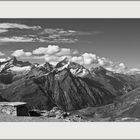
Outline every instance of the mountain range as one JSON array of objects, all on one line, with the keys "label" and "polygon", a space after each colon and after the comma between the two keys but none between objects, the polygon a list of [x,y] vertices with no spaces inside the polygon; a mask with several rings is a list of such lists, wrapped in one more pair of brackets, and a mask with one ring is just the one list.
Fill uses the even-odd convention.
[{"label": "mountain range", "polygon": [[114,105],[118,101],[126,102],[129,98],[132,100],[128,100],[132,103],[137,98],[132,98],[133,96],[139,98],[140,84],[140,73],[129,73],[125,74],[119,73],[115,73],[104,68],[100,66],[88,69],[78,63],[72,62],[67,58],[61,61],[54,66],[47,62],[41,65],[37,64],[33,64],[29,62],[23,62],[16,59],[16,57],[14,57],[4,62],[0,62],[0,101],[18,101],[27,102],[27,106],[29,109],[50,110],[54,107],[58,107],[63,110],[67,111],[71,111],[78,110],[91,107],[103,107],[107,105]]}]

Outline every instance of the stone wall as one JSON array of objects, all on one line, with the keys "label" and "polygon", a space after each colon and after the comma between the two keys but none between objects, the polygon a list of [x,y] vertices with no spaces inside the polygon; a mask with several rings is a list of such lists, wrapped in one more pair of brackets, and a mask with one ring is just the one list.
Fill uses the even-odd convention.
[{"label": "stone wall", "polygon": [[3,113],[4,113],[15,116],[17,115],[17,111],[16,107],[12,106],[4,105],[6,106],[0,106],[0,112]]}]

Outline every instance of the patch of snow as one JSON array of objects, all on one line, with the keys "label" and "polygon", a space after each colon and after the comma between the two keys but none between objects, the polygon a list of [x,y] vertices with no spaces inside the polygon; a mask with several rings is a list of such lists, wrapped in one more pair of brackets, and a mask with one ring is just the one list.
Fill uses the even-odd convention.
[{"label": "patch of snow", "polygon": [[4,69],[7,63],[6,63],[2,65],[0,67],[0,72]]},{"label": "patch of snow", "polygon": [[73,74],[81,77],[87,75],[88,73],[89,72],[85,69],[80,69],[76,68],[78,69],[70,69],[71,73]]},{"label": "patch of snow", "polygon": [[70,63],[69,61],[68,63],[63,66],[59,68],[57,68],[59,72],[60,71],[64,69],[67,68]]},{"label": "patch of snow", "polygon": [[29,71],[31,68],[31,66],[27,66],[21,67],[14,66],[14,67],[9,68],[10,70],[15,71]]}]

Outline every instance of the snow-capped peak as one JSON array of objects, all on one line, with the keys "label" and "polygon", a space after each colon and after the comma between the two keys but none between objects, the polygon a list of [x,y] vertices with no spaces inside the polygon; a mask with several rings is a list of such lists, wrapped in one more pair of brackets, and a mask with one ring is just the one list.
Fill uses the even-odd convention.
[{"label": "snow-capped peak", "polygon": [[19,61],[15,58],[17,57],[11,57],[13,58],[9,59],[6,61],[0,63],[0,72],[5,71],[18,71],[16,72],[23,71],[27,71],[31,69],[31,66],[32,64],[28,62],[25,62]]},{"label": "snow-capped peak", "polygon": [[67,57],[63,59],[63,60],[56,64],[55,68],[59,70],[66,68],[68,66],[70,62],[68,58]]},{"label": "snow-capped peak", "polygon": [[89,74],[89,70],[84,67],[81,65],[77,63],[73,62],[72,62],[67,58],[64,59],[58,63],[55,67],[57,70],[57,71],[61,71],[66,68],[70,70],[71,73],[77,76],[83,77],[84,76],[88,74]]}]

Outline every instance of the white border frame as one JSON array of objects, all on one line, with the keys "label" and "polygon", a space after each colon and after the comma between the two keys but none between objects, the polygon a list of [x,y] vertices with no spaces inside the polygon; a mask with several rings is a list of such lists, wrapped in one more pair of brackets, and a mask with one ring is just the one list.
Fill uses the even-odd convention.
[{"label": "white border frame", "polygon": [[140,16],[140,1],[138,2],[134,1],[127,1],[129,2],[124,1],[118,2],[120,1],[111,1],[113,2],[108,1],[104,2],[104,1],[58,1],[40,1],[42,2],[36,1],[0,1],[0,18],[139,18]]},{"label": "white border frame", "polygon": [[[115,1],[111,2],[112,1],[103,2],[87,1],[89,2],[82,1],[78,1],[74,2],[70,1],[65,2],[63,1],[47,1],[31,1],[27,2],[23,1],[17,2],[19,1],[0,1],[0,18],[140,18],[140,2],[119,2]],[[140,132],[139,134],[140,126],[140,122],[133,123],[127,122],[119,123],[115,122],[103,123],[92,122],[76,123],[70,122],[62,123],[64,122],[59,123],[55,122],[56,123],[44,122],[36,122],[32,123],[28,122],[10,123],[0,122],[0,138],[3,139],[67,139],[108,139],[136,139],[140,138]]]}]

